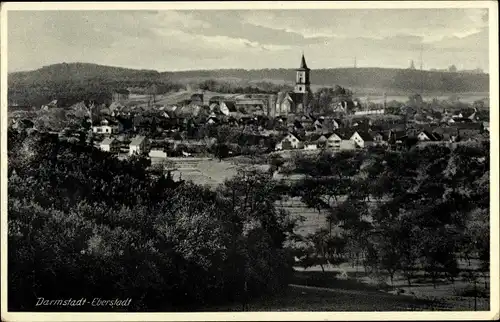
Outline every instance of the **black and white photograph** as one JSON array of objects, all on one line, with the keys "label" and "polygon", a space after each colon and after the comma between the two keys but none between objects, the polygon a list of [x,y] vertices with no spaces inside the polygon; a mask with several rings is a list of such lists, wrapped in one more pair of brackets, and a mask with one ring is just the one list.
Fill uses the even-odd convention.
[{"label": "black and white photograph", "polygon": [[493,319],[499,315],[498,244],[498,3],[494,1],[282,2],[30,3],[2,3],[2,60],[1,143],[2,321],[247,320],[449,319],[459,312],[462,319]]}]

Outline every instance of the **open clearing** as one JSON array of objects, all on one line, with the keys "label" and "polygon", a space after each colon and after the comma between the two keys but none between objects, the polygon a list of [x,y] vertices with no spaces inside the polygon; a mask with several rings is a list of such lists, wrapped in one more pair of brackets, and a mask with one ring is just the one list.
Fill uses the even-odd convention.
[{"label": "open clearing", "polygon": [[174,162],[176,168],[172,172],[173,179],[177,180],[181,179],[186,181],[190,181],[196,184],[214,188],[237,175],[238,171],[241,169],[249,169],[251,168],[265,171],[270,167],[267,165],[257,165],[241,164],[227,160],[218,161],[218,159],[210,158],[167,158],[168,161]]}]

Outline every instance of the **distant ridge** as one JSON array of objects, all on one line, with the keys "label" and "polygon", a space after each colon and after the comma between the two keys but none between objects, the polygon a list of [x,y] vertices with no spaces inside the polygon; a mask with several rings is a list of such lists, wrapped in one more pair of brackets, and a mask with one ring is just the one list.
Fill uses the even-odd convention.
[{"label": "distant ridge", "polygon": [[80,81],[90,79],[104,79],[109,80],[114,78],[137,79],[147,77],[157,77],[161,74],[157,71],[151,70],[140,70],[86,63],[60,63],[42,67],[42,68],[31,71],[27,71],[8,73],[9,82],[18,83],[26,82],[31,83],[35,83],[51,81],[55,82],[60,81]]},{"label": "distant ridge", "polygon": [[[46,66],[33,71],[15,72],[8,74],[9,97],[19,101],[28,93],[31,101],[38,97],[45,99],[56,96],[58,93],[79,91],[83,97],[88,90],[94,95],[109,95],[113,89],[134,86],[148,86],[148,84],[180,84],[192,83],[210,79],[225,81],[247,83],[255,82],[292,83],[295,78],[295,69],[260,69],[256,70],[234,69],[200,70],[165,72],[160,72],[153,70],[140,70],[87,63],[63,63]],[[474,74],[383,68],[348,68],[314,69],[313,62],[310,62],[312,70],[311,75],[311,82],[314,87],[328,87],[336,85],[349,88],[360,89],[376,89],[381,92],[406,93],[420,92],[422,85],[425,92],[457,93],[472,92],[489,92],[489,74]]]}]

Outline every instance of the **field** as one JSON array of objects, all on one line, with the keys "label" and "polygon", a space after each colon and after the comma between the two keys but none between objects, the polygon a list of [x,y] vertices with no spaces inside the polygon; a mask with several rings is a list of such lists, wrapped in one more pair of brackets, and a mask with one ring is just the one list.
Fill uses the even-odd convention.
[{"label": "field", "polygon": [[[480,93],[473,92],[469,93],[438,93],[428,94],[424,93],[422,97],[424,101],[432,101],[433,99],[437,99],[441,101],[450,99],[450,97],[454,97],[463,103],[471,104],[475,101],[480,100],[484,100],[486,103],[489,102],[489,93]],[[375,103],[379,104],[384,102],[384,98],[383,93],[379,92],[378,93],[371,95],[362,94],[358,95],[354,95],[363,102],[369,101]],[[395,101],[404,102],[408,101],[408,97],[411,93],[407,95],[387,95],[386,100],[388,102],[395,100]]]},{"label": "field", "polygon": [[[366,274],[363,267],[345,263],[337,266],[326,265],[324,268],[325,272],[318,266],[311,267],[306,270],[302,268],[296,268],[295,280],[294,284],[301,284],[310,286],[338,288],[342,289],[375,290],[385,293],[395,293],[398,289],[401,295],[410,296],[417,299],[425,299],[442,303],[455,310],[474,310],[473,286],[462,278],[458,277],[453,283],[445,280],[439,280],[435,288],[429,277],[424,276],[423,272],[415,272],[416,277],[412,282],[411,288],[402,276],[396,276],[392,285],[388,276],[382,272],[370,275]],[[485,282],[484,278],[479,278],[477,285],[479,295],[477,299],[476,306],[478,310],[487,310],[489,306],[489,299],[481,296],[485,293],[489,294],[489,283]],[[472,259],[470,267],[466,261],[459,261],[459,268],[464,271],[476,270],[478,263]],[[343,273],[347,274],[345,280],[338,277]]]},{"label": "field", "polygon": [[174,163],[174,169],[172,172],[173,179],[177,180],[181,179],[186,181],[190,181],[196,184],[212,187],[214,188],[237,175],[239,169],[257,168],[264,171],[268,169],[268,165],[255,165],[243,164],[234,160],[225,160],[219,161],[218,159],[208,158],[184,158],[181,157],[177,158],[167,158],[167,160]]},{"label": "field", "polygon": [[[427,282],[417,283],[410,288],[403,286],[404,282],[396,280],[394,288],[400,290],[398,294],[384,282],[367,277],[359,267],[355,277],[355,268],[346,264],[334,269],[329,267],[324,274],[318,267],[311,268],[305,271],[296,267],[292,281],[286,290],[279,293],[253,300],[243,307],[242,303],[204,308],[204,311],[324,311],[472,311],[489,310],[489,298],[479,297],[475,299],[470,296],[462,296],[463,291],[470,288],[464,282],[458,281],[453,284],[441,284],[435,288]],[[342,279],[338,277],[339,270],[348,271],[347,278]]]},{"label": "field", "polygon": [[301,217],[303,219],[300,223],[296,229],[296,233],[302,236],[306,236],[322,228],[327,228],[328,224],[324,213],[318,213],[318,211],[314,209],[307,207],[308,206],[299,200],[301,199],[297,197],[295,198],[287,198],[286,200],[277,202],[276,205],[281,208],[287,211],[291,214],[292,218],[297,218]]},{"label": "field", "polygon": [[[371,284],[352,278],[342,280],[331,274],[314,271],[301,271],[295,270],[293,282],[286,289],[279,293],[254,300],[244,306],[240,303],[222,306],[204,308],[204,311],[316,311],[447,311],[455,310],[460,311],[489,310],[489,298],[477,298],[474,305],[474,298],[447,294],[441,296],[432,290],[425,290],[426,295],[419,294],[417,285],[410,291],[400,294],[385,291],[376,285]],[[442,291],[445,289],[442,285],[437,288]],[[456,289],[463,287],[457,283]]]},{"label": "field", "polygon": [[[428,310],[435,303],[414,299],[410,297],[405,297],[393,295],[389,295],[374,291],[354,291],[337,289],[313,287],[298,285],[290,285],[287,289],[275,295],[263,297],[249,303],[245,307],[245,311],[294,311],[298,312],[313,311],[401,311]],[[243,311],[242,303],[230,305],[204,308],[204,311]]]}]

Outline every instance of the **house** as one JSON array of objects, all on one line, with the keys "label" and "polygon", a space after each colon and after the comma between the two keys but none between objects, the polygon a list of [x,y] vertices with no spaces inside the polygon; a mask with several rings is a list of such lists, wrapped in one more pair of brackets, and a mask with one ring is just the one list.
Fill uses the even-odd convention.
[{"label": "house", "polygon": [[314,142],[317,144],[318,148],[326,148],[327,144],[328,136],[330,135],[326,134],[313,134],[309,139],[309,141]]},{"label": "house", "polygon": [[452,142],[456,142],[458,138],[458,130],[454,127],[436,127],[432,132],[436,134],[440,137],[442,141]]},{"label": "house", "polygon": [[246,113],[257,114],[255,113],[264,114],[266,109],[265,106],[264,102],[261,100],[250,99],[247,99],[243,100],[239,100],[235,102],[236,108],[238,110],[244,110]]},{"label": "house", "polygon": [[103,151],[114,153],[117,153],[119,149],[119,142],[113,138],[105,138],[99,145],[100,149]]},{"label": "house", "polygon": [[293,123],[293,128],[296,130],[300,130],[304,129],[304,126],[302,122],[298,120],[294,120]]},{"label": "house", "polygon": [[224,97],[220,96],[212,96],[209,100],[208,104],[210,105],[215,104],[219,105],[224,99]]},{"label": "house", "polygon": [[369,132],[365,131],[356,131],[350,138],[350,140],[354,142],[356,146],[362,148],[374,145],[374,140],[372,136]]},{"label": "house", "polygon": [[212,112],[208,117],[206,123],[212,125],[212,124],[216,124],[220,123],[220,122],[219,118],[215,115],[216,114]]},{"label": "house", "polygon": [[132,139],[132,140],[129,145],[129,155],[137,155],[141,154],[145,152],[147,147],[147,138],[144,136],[137,136]]},{"label": "house", "polygon": [[165,159],[167,158],[167,154],[164,150],[163,148],[152,148],[148,154],[151,159]]},{"label": "house", "polygon": [[220,104],[217,102],[212,102],[214,103],[210,103],[209,106],[210,111],[213,112],[220,113]]},{"label": "house", "polygon": [[326,122],[323,122],[324,128],[325,126],[328,130],[332,130],[334,131],[340,128],[341,121],[337,119],[331,118],[328,119],[324,121]]},{"label": "house", "polygon": [[233,117],[238,110],[234,101],[221,101],[219,106],[220,110],[221,113],[227,116],[229,115],[233,115]]},{"label": "house", "polygon": [[96,125],[92,127],[93,134],[94,133],[105,134],[109,135],[111,134],[115,134],[120,132],[124,129],[122,123],[106,119],[103,119],[100,123],[99,125]]},{"label": "house", "polygon": [[304,150],[317,150],[318,148],[318,144],[315,142],[305,142],[304,145]]},{"label": "house", "polygon": [[169,105],[165,107],[165,111],[167,111],[169,113],[175,113],[175,112],[179,107],[178,103],[173,105]]},{"label": "house", "polygon": [[405,130],[402,130],[398,128],[397,128],[389,131],[388,139],[388,143],[394,145],[400,145],[404,143],[407,140],[408,136]]},{"label": "house", "polygon": [[456,118],[452,119],[453,121],[453,123],[471,123],[474,121],[471,119],[467,118],[463,117],[465,118]]},{"label": "house", "polygon": [[380,132],[372,131],[368,133],[372,136],[374,145],[383,145],[387,144],[387,136],[383,134],[385,133]]},{"label": "house", "polygon": [[313,125],[316,131],[323,131],[323,129],[324,117],[323,117],[316,119],[313,123]]},{"label": "house", "polygon": [[438,134],[434,132],[430,132],[426,130],[425,130],[418,133],[417,138],[420,141],[434,141],[432,142],[440,141],[441,139]]},{"label": "house", "polygon": [[305,139],[304,145],[304,149],[307,150],[316,150],[319,148],[325,148],[326,146],[327,139],[325,135],[321,134],[313,134]]},{"label": "house", "polygon": [[448,125],[456,122],[455,121],[453,118],[447,117],[443,117],[440,122],[440,124],[444,124]]},{"label": "house", "polygon": [[315,120],[313,117],[307,114],[299,114],[301,115],[296,115],[294,124],[298,125],[299,122],[300,124],[300,126],[305,129],[312,130],[314,129],[314,125],[313,125]]},{"label": "house", "polygon": [[360,118],[352,118],[350,122],[352,127],[356,127],[358,129],[364,129],[366,132],[373,124],[373,123],[371,119],[364,117]]},{"label": "house", "polygon": [[340,150],[342,139],[338,134],[334,133],[332,133],[327,137],[326,148],[330,149],[339,150]]},{"label": "house", "polygon": [[484,132],[483,125],[482,123],[478,123],[474,122],[475,123],[457,123],[453,124],[452,128],[456,129],[458,137],[461,139],[465,139],[467,138],[474,137]]},{"label": "house", "polygon": [[196,93],[192,95],[191,95],[190,99],[190,103],[196,105],[203,105],[203,96],[205,96],[201,93]]},{"label": "house", "polygon": [[181,118],[192,117],[197,117],[203,109],[202,105],[191,103],[190,104],[180,107],[175,110],[175,114],[176,116]]},{"label": "house", "polygon": [[344,114],[353,109],[353,107],[357,106],[357,102],[342,100],[343,101],[335,102],[332,107],[333,112],[339,113],[343,113]]},{"label": "house", "polygon": [[334,133],[328,134],[327,135],[326,148],[335,151],[348,150],[352,150],[356,148],[355,143],[351,140],[348,138],[350,137],[348,132],[344,131],[335,131]]},{"label": "house", "polygon": [[302,148],[303,144],[296,134],[289,133],[277,143],[275,147],[276,150],[298,149]]},{"label": "house", "polygon": [[464,117],[465,117],[473,121],[475,121],[479,120],[478,112],[477,108],[473,108],[472,111],[468,111],[465,113],[463,113]]},{"label": "house", "polygon": [[382,107],[382,109],[364,110],[356,111],[355,110],[354,115],[378,115],[385,114],[385,110]]},{"label": "house", "polygon": [[58,100],[54,100],[49,103],[45,105],[42,105],[41,108],[43,110],[48,110],[52,108],[57,108],[58,106]]}]

